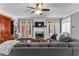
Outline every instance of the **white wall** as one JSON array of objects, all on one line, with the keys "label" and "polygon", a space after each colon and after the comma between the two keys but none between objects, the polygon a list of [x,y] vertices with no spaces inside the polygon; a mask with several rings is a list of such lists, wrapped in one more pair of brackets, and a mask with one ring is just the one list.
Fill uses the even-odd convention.
[{"label": "white wall", "polygon": [[[38,30],[38,28],[34,28],[33,29],[33,37],[35,37],[35,31],[39,31],[44,31],[44,35],[45,39],[48,38],[50,38],[48,25],[48,21],[49,21],[53,22],[51,23],[55,25],[55,30],[56,34],[59,34],[60,32],[60,20],[58,19],[48,19],[40,18],[32,20],[34,21],[33,24],[36,20],[38,22],[39,21],[43,21],[45,23],[43,24],[47,26],[43,28],[39,28],[40,29]],[[53,27],[52,32],[53,32],[54,32],[54,28]],[[51,33],[53,34],[55,33],[53,33]]]},{"label": "white wall", "polygon": [[71,16],[71,21],[72,19],[71,25],[72,23],[71,32],[72,32],[71,35],[73,38],[79,39],[79,12],[76,13],[72,15]]},{"label": "white wall", "polygon": [[[44,32],[45,36],[44,34],[45,39],[50,37],[48,33],[48,28],[47,24],[48,26],[47,21],[49,20],[53,20],[51,21],[56,20],[57,20],[57,23],[55,24],[56,28],[55,27],[56,34],[59,34],[60,32],[60,20],[58,19],[52,19],[40,18],[36,18],[32,19],[33,24],[32,22],[33,25],[31,26],[34,26],[34,22],[37,21],[44,21],[46,23],[43,23],[47,26],[46,27],[37,29],[37,28],[32,27],[32,37],[35,37],[34,33],[35,35],[35,31],[44,31]],[[18,22],[18,31],[19,35],[21,32],[19,31],[20,27],[20,24],[18,20],[17,24]],[[20,20],[22,19],[17,19]],[[25,19],[27,19],[26,17]],[[52,31],[54,31],[53,29]]]}]

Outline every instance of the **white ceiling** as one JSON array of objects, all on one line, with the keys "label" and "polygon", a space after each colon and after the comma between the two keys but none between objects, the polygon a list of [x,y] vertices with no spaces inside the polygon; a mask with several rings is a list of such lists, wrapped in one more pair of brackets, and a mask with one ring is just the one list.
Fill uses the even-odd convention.
[{"label": "white ceiling", "polygon": [[35,13],[31,14],[31,12],[32,10],[26,7],[29,6],[35,7],[35,3],[0,3],[0,10],[1,10],[9,15],[16,17],[24,18],[33,17],[65,17],[70,15],[75,12],[79,10],[79,3],[45,3],[42,5],[46,8],[49,8],[51,10],[48,12],[43,12],[43,15],[36,15]]}]

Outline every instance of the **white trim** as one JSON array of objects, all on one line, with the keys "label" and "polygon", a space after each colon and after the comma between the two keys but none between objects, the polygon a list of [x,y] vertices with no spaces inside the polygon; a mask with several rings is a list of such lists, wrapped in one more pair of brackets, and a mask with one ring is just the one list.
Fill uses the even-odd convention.
[{"label": "white trim", "polygon": [[77,12],[79,12],[79,9],[76,10],[66,15],[65,14],[63,18],[69,17],[70,16]]},{"label": "white trim", "polygon": [[0,9],[0,14],[3,15],[10,17],[14,20],[15,17],[16,19],[16,17],[5,12],[1,10]]}]

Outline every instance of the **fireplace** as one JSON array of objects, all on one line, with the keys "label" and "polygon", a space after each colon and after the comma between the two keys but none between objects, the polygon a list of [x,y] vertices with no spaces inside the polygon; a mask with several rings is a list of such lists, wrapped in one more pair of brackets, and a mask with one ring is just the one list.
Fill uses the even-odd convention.
[{"label": "fireplace", "polygon": [[33,27],[33,37],[36,38],[41,38],[46,39],[47,37],[47,32],[46,34],[47,30],[46,24],[45,20],[41,20],[43,19],[39,20],[34,20]]},{"label": "fireplace", "polygon": [[44,38],[44,33],[36,33],[35,36],[35,38]]}]

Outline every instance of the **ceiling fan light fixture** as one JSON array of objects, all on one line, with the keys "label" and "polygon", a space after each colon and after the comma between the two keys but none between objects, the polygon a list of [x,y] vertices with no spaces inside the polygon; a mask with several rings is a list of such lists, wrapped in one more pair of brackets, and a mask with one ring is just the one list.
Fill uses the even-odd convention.
[{"label": "ceiling fan light fixture", "polygon": [[48,11],[51,10],[47,8],[43,8],[43,3],[38,3],[37,2],[36,7],[32,7],[28,6],[27,7],[32,9],[33,11],[30,13],[36,13],[34,14],[42,15],[43,10],[44,11]]},{"label": "ceiling fan light fixture", "polygon": [[36,14],[40,14],[43,13],[39,10],[35,11]]}]

